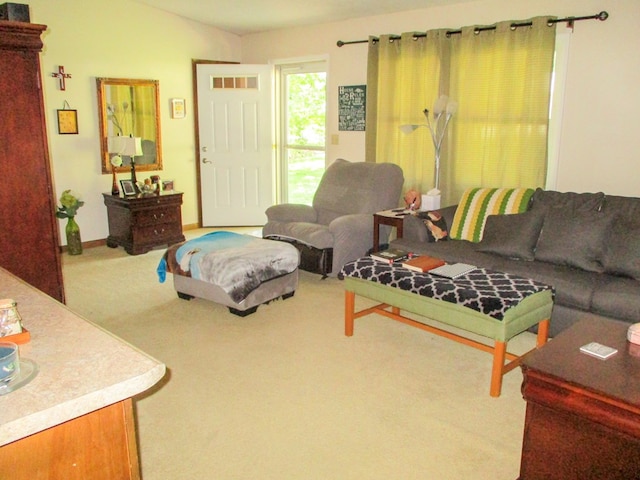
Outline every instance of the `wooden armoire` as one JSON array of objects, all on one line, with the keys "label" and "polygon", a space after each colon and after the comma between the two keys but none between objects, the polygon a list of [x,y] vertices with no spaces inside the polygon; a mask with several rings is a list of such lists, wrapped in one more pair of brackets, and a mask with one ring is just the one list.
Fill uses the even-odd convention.
[{"label": "wooden armoire", "polygon": [[[64,292],[59,243],[58,222],[55,213],[57,207],[48,150],[39,55],[43,46],[41,35],[47,26],[24,22],[0,21],[0,266],[11,272],[59,301],[64,302]],[[0,297],[11,297],[11,292],[0,292]]]}]

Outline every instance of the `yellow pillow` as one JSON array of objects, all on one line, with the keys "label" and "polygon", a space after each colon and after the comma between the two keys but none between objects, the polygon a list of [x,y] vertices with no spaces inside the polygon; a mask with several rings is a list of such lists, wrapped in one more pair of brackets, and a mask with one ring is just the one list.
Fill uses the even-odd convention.
[{"label": "yellow pillow", "polygon": [[482,238],[486,219],[489,215],[522,213],[526,211],[531,197],[535,189],[525,188],[473,188],[465,191],[458,205],[449,234],[451,239],[464,240],[479,242]]}]

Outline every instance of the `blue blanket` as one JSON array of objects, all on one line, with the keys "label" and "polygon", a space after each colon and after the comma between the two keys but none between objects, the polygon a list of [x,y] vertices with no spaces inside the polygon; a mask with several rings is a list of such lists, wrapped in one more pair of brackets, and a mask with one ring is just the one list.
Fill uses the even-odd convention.
[{"label": "blue blanket", "polygon": [[197,238],[169,247],[157,267],[157,274],[161,283],[165,282],[167,272],[186,276],[219,286],[237,303],[241,302],[254,290],[264,282],[295,271],[298,267],[299,257],[297,249],[290,244],[224,231],[209,233]]}]

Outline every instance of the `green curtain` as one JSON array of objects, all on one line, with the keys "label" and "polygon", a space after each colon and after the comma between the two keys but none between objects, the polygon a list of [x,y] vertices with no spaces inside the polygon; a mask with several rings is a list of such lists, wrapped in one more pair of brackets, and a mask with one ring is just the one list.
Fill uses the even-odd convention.
[{"label": "green curtain", "polygon": [[132,113],[133,127],[133,132],[134,136],[149,140],[156,140],[156,122],[155,117],[156,113],[155,96],[154,88],[151,86],[136,86],[132,87],[133,109]]},{"label": "green curtain", "polygon": [[445,94],[458,103],[458,110],[451,121],[441,151],[440,187],[443,205],[456,203],[465,189],[471,187],[536,187],[544,185],[547,159],[547,136],[551,79],[555,44],[555,24],[548,25],[548,17],[532,19],[530,27],[510,28],[514,21],[500,22],[494,30],[476,31],[476,27],[464,27],[461,34],[447,34],[447,30],[433,30],[416,39],[412,32],[403,34],[401,40],[393,40],[388,36],[382,36],[378,43],[370,41],[368,73],[369,91],[367,126],[367,161],[398,163],[403,169],[406,189],[413,188],[424,193],[434,186],[434,147],[427,129],[422,127],[409,136],[401,133],[398,127],[403,124],[426,124],[423,109],[431,109],[439,96]]},{"label": "green curtain", "polygon": [[108,103],[113,107],[114,117],[111,123],[118,124],[122,129],[121,135],[126,136],[131,135],[145,139],[156,139],[155,117],[156,109],[154,88],[150,86],[115,85],[110,87],[110,97]]}]

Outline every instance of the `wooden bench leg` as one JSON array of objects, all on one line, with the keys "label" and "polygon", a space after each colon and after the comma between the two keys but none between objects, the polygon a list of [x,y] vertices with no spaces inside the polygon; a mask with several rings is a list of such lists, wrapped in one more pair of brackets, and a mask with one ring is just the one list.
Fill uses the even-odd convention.
[{"label": "wooden bench leg", "polygon": [[496,341],[494,347],[493,363],[490,390],[490,396],[495,397],[499,397],[501,392],[504,362],[505,362],[506,350],[506,342]]},{"label": "wooden bench leg", "polygon": [[548,338],[549,324],[549,319],[545,319],[538,324],[537,342],[536,344],[538,348],[543,346],[547,342]]},{"label": "wooden bench leg", "polygon": [[355,306],[355,292],[345,290],[345,336],[353,336],[354,330]]}]

